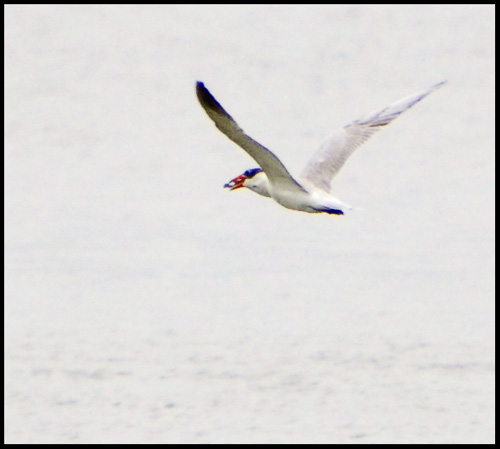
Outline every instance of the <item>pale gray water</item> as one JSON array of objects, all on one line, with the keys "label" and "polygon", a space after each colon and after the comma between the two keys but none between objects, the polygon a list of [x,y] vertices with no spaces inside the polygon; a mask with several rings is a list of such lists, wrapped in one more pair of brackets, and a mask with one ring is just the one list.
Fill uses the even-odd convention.
[{"label": "pale gray water", "polygon": [[[7,5],[6,11],[6,166],[5,441],[9,443],[172,442],[489,443],[494,441],[494,6],[19,6]],[[248,191],[224,192],[223,184],[255,163],[216,130],[195,100],[194,82],[201,79],[250,135],[275,151],[296,174],[332,129],[446,78],[449,83],[376,135],[352,157],[334,183],[334,195],[360,209],[342,217],[295,213]]]}]

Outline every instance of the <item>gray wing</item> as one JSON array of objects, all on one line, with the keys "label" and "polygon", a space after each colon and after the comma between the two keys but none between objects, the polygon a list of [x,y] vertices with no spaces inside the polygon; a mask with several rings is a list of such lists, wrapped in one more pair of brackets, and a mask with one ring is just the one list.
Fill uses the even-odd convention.
[{"label": "gray wing", "polygon": [[197,96],[200,104],[219,130],[248,153],[253,158],[266,174],[271,183],[275,185],[280,185],[288,189],[305,191],[293,178],[278,158],[269,150],[245,134],[232,117],[228,114],[207,89],[202,82],[197,82],[196,87]]},{"label": "gray wing", "polygon": [[336,130],[322,145],[312,159],[308,162],[301,175],[300,179],[306,179],[319,188],[327,192],[329,191],[332,178],[338,173],[351,154],[363,143],[382,127],[387,125],[402,113],[410,108],[446,82],[445,80],[427,90],[404,98],[382,109],[375,111],[361,119],[357,120],[341,129]]}]

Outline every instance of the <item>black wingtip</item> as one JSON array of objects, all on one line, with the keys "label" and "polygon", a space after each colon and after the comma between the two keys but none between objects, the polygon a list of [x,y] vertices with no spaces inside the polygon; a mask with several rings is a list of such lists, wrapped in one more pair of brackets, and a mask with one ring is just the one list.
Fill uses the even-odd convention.
[{"label": "black wingtip", "polygon": [[206,110],[207,108],[222,114],[228,115],[222,107],[208,90],[205,86],[203,82],[197,81],[196,86],[196,92],[199,102]]},{"label": "black wingtip", "polygon": [[196,86],[196,93],[200,100],[208,96],[211,96],[208,90],[205,86],[203,82],[197,81]]},{"label": "black wingtip", "polygon": [[207,92],[210,95],[208,91],[203,82],[199,81],[197,81],[196,84],[196,91],[197,95],[200,99],[207,96]]}]

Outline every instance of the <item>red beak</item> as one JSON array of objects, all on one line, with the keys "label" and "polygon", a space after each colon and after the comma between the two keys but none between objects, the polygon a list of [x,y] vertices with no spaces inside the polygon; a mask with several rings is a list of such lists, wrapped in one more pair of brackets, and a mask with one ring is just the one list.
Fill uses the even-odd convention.
[{"label": "red beak", "polygon": [[240,188],[244,187],[243,184],[244,182],[247,178],[243,175],[239,175],[228,183],[224,185],[224,188],[229,188],[231,191]]}]

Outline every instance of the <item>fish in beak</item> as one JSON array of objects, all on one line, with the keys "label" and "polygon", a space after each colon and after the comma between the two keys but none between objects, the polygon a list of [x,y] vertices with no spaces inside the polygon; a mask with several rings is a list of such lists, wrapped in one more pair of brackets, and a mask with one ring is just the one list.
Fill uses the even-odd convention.
[{"label": "fish in beak", "polygon": [[245,175],[240,175],[224,185],[224,188],[229,188],[231,191],[240,188],[244,187],[244,183],[247,178]]}]

